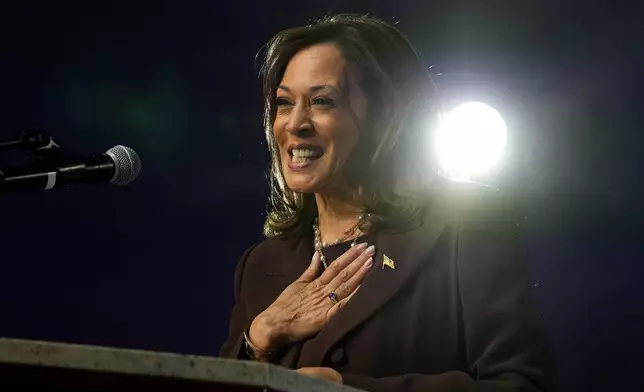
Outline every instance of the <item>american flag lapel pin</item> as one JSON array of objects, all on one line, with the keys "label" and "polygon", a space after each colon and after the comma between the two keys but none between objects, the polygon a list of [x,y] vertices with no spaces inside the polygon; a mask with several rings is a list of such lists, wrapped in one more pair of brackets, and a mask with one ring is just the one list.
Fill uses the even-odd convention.
[{"label": "american flag lapel pin", "polygon": [[383,268],[384,270],[386,266],[387,267],[393,270],[395,270],[395,262],[385,254],[383,254],[382,270]]}]

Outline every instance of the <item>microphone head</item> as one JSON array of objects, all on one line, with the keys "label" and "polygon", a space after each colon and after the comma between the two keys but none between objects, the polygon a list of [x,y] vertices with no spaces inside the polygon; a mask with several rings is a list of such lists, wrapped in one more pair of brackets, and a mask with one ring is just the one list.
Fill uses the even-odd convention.
[{"label": "microphone head", "polygon": [[126,186],[137,178],[141,169],[141,161],[139,156],[135,151],[128,147],[120,145],[118,145],[109,149],[106,153],[114,162],[114,174],[110,182],[113,184],[120,186]]}]

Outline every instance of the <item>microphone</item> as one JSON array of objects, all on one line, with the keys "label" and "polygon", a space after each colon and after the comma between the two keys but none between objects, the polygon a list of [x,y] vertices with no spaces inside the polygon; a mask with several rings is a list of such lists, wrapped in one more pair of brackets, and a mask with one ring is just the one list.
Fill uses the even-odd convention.
[{"label": "microphone", "polygon": [[72,162],[49,164],[41,162],[27,166],[0,168],[0,192],[49,190],[55,188],[65,187],[71,184],[80,184],[106,182],[119,186],[127,185],[136,179],[141,169],[141,161],[139,155],[132,149],[118,144],[104,153],[92,156],[86,159],[77,159]]}]

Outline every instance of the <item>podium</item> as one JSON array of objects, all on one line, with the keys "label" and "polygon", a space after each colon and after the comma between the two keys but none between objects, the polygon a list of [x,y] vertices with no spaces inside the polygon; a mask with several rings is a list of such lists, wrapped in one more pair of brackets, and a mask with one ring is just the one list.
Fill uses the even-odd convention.
[{"label": "podium", "polygon": [[307,377],[275,365],[251,361],[233,360],[211,357],[157,352],[27,340],[0,338],[0,391],[31,390],[42,390],[57,387],[66,391],[146,391],[169,390],[185,392],[194,391],[225,391],[244,392],[248,391],[315,392],[360,392],[357,389]]}]

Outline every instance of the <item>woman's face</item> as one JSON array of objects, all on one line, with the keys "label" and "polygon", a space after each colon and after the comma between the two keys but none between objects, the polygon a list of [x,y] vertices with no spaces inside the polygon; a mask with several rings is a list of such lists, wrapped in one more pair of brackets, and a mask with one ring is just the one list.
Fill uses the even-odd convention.
[{"label": "woman's face", "polygon": [[366,98],[357,83],[355,72],[344,59],[339,50],[332,44],[318,44],[299,51],[289,62],[276,92],[276,113],[273,130],[278,146],[284,176],[288,188],[296,192],[313,193],[323,193],[330,187],[342,186],[339,175],[358,139],[360,128],[366,113]]}]

